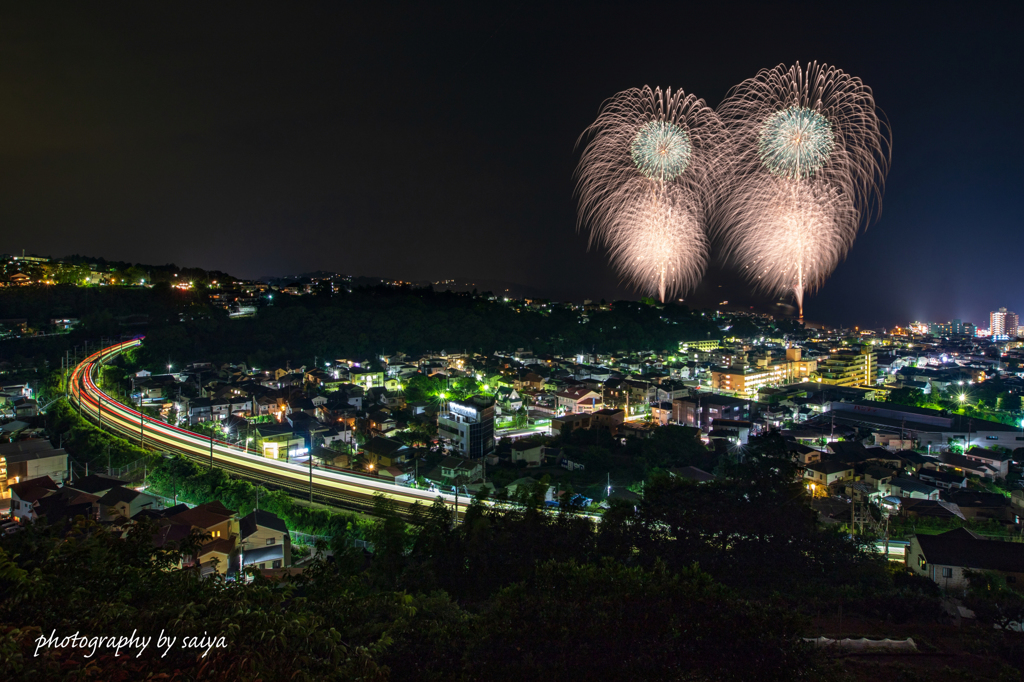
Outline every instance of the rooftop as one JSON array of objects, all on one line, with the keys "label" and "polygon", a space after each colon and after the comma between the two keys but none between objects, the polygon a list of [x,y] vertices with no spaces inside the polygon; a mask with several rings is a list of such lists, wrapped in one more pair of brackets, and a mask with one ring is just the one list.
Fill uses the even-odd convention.
[{"label": "rooftop", "polygon": [[961,567],[979,570],[988,570],[1010,572],[1020,572],[1024,566],[1024,543],[1005,542],[996,540],[986,540],[966,529],[961,528],[937,535],[920,535],[916,536],[926,560],[932,564]]}]

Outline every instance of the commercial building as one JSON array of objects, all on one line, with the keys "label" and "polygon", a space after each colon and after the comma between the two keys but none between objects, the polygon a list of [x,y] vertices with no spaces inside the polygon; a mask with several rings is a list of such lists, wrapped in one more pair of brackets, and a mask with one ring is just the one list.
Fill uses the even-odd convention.
[{"label": "commercial building", "polygon": [[1019,318],[1017,314],[1012,312],[1008,312],[1004,306],[990,313],[990,333],[993,338],[1015,338],[1019,325]]},{"label": "commercial building", "polygon": [[447,410],[438,415],[439,436],[450,440],[454,449],[465,457],[472,459],[478,459],[494,451],[494,424],[495,402],[493,398],[481,395],[476,395],[464,401],[449,401]]},{"label": "commercial building", "polygon": [[[1019,427],[961,415],[950,415],[938,410],[867,400],[856,400],[852,402],[832,401],[828,419],[837,424],[869,428],[879,433],[900,434],[902,440],[915,440],[919,447],[930,447],[935,452],[946,450],[951,441],[959,444],[957,448],[967,451],[976,459],[959,462],[960,468],[965,468],[969,463],[979,467],[978,473],[985,476],[983,466],[1002,471],[999,451],[982,452],[981,447],[989,451],[994,445],[1012,451],[1024,444],[1024,438]],[[989,473],[990,477],[1001,474]],[[945,462],[953,467],[953,462]]]}]

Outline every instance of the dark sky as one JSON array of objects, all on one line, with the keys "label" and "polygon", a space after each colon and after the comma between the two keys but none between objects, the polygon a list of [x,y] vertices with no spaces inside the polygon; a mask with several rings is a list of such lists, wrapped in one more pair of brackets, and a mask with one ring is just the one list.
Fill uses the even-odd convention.
[{"label": "dark sky", "polygon": [[[756,3],[687,3],[678,1],[659,4],[375,3],[253,3],[5,4],[0,17],[0,252],[78,253],[124,260],[218,268],[246,278],[324,269],[410,279],[487,278],[538,286],[556,297],[633,295],[575,230],[575,142],[607,96],[643,84],[680,87],[717,104],[732,85],[780,62],[824,60],[864,79],[889,119],[895,144],[881,219],[865,232],[822,291],[807,300],[808,318],[865,326],[957,317],[987,324],[987,312],[1001,305],[1024,313],[1024,288],[1019,284],[1024,148],[1022,129],[1022,44],[1020,3]],[[712,268],[694,302],[756,302],[732,271]]]}]

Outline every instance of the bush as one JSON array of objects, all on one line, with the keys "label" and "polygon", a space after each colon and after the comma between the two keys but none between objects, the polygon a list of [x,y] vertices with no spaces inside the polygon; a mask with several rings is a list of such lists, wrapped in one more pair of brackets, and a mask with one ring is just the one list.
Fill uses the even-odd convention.
[{"label": "bush", "polygon": [[[167,497],[174,495],[181,501],[196,504],[217,500],[244,516],[255,509],[257,486],[248,481],[230,476],[221,469],[205,468],[182,456],[162,458],[150,475],[149,481],[154,490]],[[356,514],[319,507],[311,507],[300,505],[284,491],[269,491],[261,486],[259,490],[259,508],[272,512],[282,519],[290,530],[308,534],[330,537],[337,543],[343,539],[362,539],[371,522]]]},{"label": "bush", "polygon": [[118,436],[110,434],[87,421],[67,402],[62,400],[52,405],[46,413],[46,427],[52,438],[59,441],[75,462],[81,465],[88,463],[91,467],[105,470],[108,464],[108,450],[110,467],[121,467],[141,459],[155,461],[156,455],[148,450],[141,448]]}]

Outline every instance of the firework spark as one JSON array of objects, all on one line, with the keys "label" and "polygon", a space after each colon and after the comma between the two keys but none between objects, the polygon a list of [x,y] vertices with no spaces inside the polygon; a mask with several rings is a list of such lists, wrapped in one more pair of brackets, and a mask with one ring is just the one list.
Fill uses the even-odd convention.
[{"label": "firework spark", "polygon": [[714,111],[694,95],[646,87],[623,91],[606,102],[594,123],[583,134],[591,136],[577,171],[580,202],[580,226],[590,226],[590,243],[606,246],[615,269],[638,288],[664,297],[690,289],[699,279],[707,262],[706,211],[713,201],[721,166],[716,157],[723,149],[724,129]]},{"label": "firework spark", "polygon": [[835,68],[814,62],[804,68],[799,64],[763,71],[734,88],[718,110],[731,135],[730,192],[716,221],[716,230],[729,254],[759,288],[777,295],[793,292],[803,317],[803,297],[821,286],[852,245],[858,231],[879,207],[891,144],[885,124],[880,120],[870,89],[859,80]]}]

